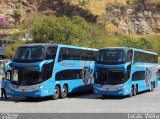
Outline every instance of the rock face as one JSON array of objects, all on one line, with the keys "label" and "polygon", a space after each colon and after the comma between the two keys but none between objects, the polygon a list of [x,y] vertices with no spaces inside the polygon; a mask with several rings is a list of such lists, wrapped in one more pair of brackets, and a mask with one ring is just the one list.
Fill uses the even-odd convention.
[{"label": "rock face", "polygon": [[68,16],[79,15],[85,18],[89,21],[96,21],[96,16],[92,15],[89,11],[82,9],[77,6],[71,5],[64,0],[0,0],[0,15],[2,15],[6,16],[10,24],[16,26],[14,25],[18,24],[27,18],[31,15],[40,15],[55,16],[53,15],[60,16],[64,15]]},{"label": "rock face", "polygon": [[[14,0],[16,1],[10,0],[0,0],[0,9],[1,7],[0,11],[0,15],[2,15],[6,16],[8,21],[10,24],[10,25],[14,25],[20,22],[27,16],[30,14],[32,14],[27,11],[30,7],[32,10],[32,5],[27,7],[27,4],[32,4],[30,3],[26,0]],[[26,3],[25,4],[25,5],[22,4]],[[31,10],[30,12],[32,12]]]},{"label": "rock face", "polygon": [[[134,34],[149,34],[160,33],[160,6],[153,4],[143,4],[138,4],[128,5],[124,6],[114,5],[109,6],[109,10],[108,8],[107,10],[108,6],[106,6],[106,13],[105,15],[101,15],[97,20],[97,22],[106,25],[110,23],[111,23],[116,27],[117,31],[117,33]],[[83,17],[87,20],[95,23],[97,16],[92,15],[88,10],[86,10],[82,9],[77,6],[72,5],[66,2],[68,0],[0,0],[0,15],[2,15],[6,16],[11,26],[14,26],[18,24],[27,18],[31,15],[35,14],[38,15],[56,16],[60,16],[64,15],[69,16],[79,15]]]},{"label": "rock face", "polygon": [[109,24],[107,23],[112,23],[116,26],[117,26],[118,31],[117,31],[118,33],[133,34],[149,34],[160,33],[160,9],[158,5],[152,4],[145,4],[147,5],[141,4],[138,4],[136,5],[123,6],[123,7],[112,6],[111,9],[108,10],[105,17],[100,18],[101,20],[97,21],[105,25]]}]

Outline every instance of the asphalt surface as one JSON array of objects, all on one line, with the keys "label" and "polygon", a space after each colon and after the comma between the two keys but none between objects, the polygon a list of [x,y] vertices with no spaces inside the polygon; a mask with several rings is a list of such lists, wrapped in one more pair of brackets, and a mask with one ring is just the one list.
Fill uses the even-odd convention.
[{"label": "asphalt surface", "polygon": [[133,113],[156,113],[160,112],[160,84],[157,89],[156,89],[152,92],[144,92],[135,96],[130,98],[128,97],[123,98],[119,97],[114,97],[102,98],[102,96],[94,95],[94,94],[90,92],[86,92],[85,94],[81,93],[80,93],[69,95],[69,97],[65,99],[52,100],[50,97],[37,99],[33,100],[28,100],[24,98],[20,97],[9,97],[9,99],[5,101],[1,100],[0,101],[0,112],[27,113]]}]

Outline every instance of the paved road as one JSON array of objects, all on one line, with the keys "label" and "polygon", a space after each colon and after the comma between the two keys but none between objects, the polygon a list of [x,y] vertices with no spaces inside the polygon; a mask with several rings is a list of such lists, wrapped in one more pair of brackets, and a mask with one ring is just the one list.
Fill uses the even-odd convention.
[{"label": "paved road", "polygon": [[120,113],[143,112],[148,112],[152,113],[159,112],[160,114],[160,86],[153,92],[147,92],[143,93],[131,98],[120,98],[110,97],[105,99],[100,96],[95,95],[90,93],[83,95],[74,94],[65,99],[53,100],[49,99],[51,98],[46,98],[35,100],[28,101],[28,100],[21,98],[11,98],[7,101],[4,101],[0,100],[0,112],[8,112],[19,113],[17,112],[26,113],[31,113],[29,112],[36,113],[75,113],[81,113],[79,112],[87,113],[91,112],[92,113],[103,113],[101,112],[107,113],[112,112],[116,113],[120,112]]}]

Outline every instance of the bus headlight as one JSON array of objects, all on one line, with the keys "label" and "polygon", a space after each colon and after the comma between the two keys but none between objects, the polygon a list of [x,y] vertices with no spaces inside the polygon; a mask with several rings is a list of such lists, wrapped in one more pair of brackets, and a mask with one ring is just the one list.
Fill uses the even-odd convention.
[{"label": "bus headlight", "polygon": [[117,89],[121,89],[126,88],[124,87],[126,86],[122,85]]},{"label": "bus headlight", "polygon": [[39,87],[39,89],[42,89],[43,87],[44,86],[40,84]]}]

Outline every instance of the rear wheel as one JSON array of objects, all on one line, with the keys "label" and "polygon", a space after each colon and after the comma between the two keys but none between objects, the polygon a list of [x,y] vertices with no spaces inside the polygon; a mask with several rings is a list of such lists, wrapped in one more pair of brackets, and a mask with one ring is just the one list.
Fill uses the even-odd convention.
[{"label": "rear wheel", "polygon": [[53,99],[56,100],[60,97],[60,89],[57,85],[54,90]]},{"label": "rear wheel", "polygon": [[128,96],[132,97],[134,94],[134,86],[132,86],[131,89],[130,95]]},{"label": "rear wheel", "polygon": [[136,86],[135,85],[134,92],[134,96],[137,95],[138,91],[138,87]]},{"label": "rear wheel", "polygon": [[68,93],[68,89],[66,85],[65,84],[62,88],[61,94],[61,98],[66,98]]},{"label": "rear wheel", "polygon": [[150,92],[152,92],[154,89],[154,84],[155,83],[151,82]]}]

